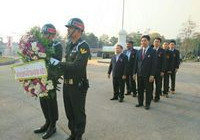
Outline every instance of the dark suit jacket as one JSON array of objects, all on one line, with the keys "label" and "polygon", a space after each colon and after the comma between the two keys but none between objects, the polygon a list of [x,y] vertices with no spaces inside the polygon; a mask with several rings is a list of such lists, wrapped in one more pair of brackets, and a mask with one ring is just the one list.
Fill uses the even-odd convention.
[{"label": "dark suit jacket", "polygon": [[119,57],[117,63],[116,60],[116,55],[113,56],[110,63],[108,71],[108,74],[111,74],[112,71],[112,76],[115,78],[122,78],[122,76],[127,74],[127,63],[128,59],[126,55],[122,53]]},{"label": "dark suit jacket", "polygon": [[137,53],[136,61],[136,65],[135,74],[136,72],[138,76],[147,77],[151,76],[149,75],[155,76],[156,70],[156,64],[157,66],[156,62],[157,64],[156,60],[157,61],[156,51],[151,47],[150,46],[146,53],[144,58],[142,61],[142,53],[143,49],[140,49]]},{"label": "dark suit jacket", "polygon": [[156,50],[157,57],[157,61],[156,74],[159,75],[160,75],[161,72],[165,72],[166,64],[166,57],[165,50],[161,48],[159,48],[157,52]]},{"label": "dark suit jacket", "polygon": [[[129,60],[128,58],[127,69],[127,74],[129,75],[133,75],[136,64],[136,58],[137,50],[136,50],[132,48],[133,49],[130,49],[131,52]],[[126,54],[128,50],[124,50],[124,52],[123,52],[126,56]]]},{"label": "dark suit jacket", "polygon": [[166,51],[165,49],[166,55],[166,67],[165,72],[172,71],[172,66],[173,56],[172,51],[171,51],[167,49]]},{"label": "dark suit jacket", "polygon": [[172,71],[174,71],[174,70],[179,68],[180,62],[180,54],[178,50],[174,49],[174,51],[172,51],[173,60],[172,61]]}]

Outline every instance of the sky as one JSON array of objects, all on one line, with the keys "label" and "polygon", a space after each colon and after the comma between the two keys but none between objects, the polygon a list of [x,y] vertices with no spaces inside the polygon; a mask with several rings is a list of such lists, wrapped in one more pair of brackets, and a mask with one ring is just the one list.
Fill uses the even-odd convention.
[{"label": "sky", "polygon": [[[62,35],[66,34],[67,30],[64,26],[70,18],[75,17],[81,18],[85,24],[85,32],[92,32],[96,35],[99,36],[103,34],[107,34],[110,36],[117,36],[121,28],[122,14],[122,6],[123,0],[1,0],[0,13],[1,13],[0,30],[0,36],[4,36],[4,43],[7,36],[12,36],[16,42],[19,38],[21,36],[32,27],[36,25],[42,27],[45,23],[50,23],[54,24],[56,28]],[[200,0],[125,0],[125,9],[124,28],[127,33],[140,31],[142,33],[149,28],[151,32],[158,32],[162,35],[169,39],[176,38],[182,28],[182,24],[188,20],[189,18],[195,22],[200,26]]]}]

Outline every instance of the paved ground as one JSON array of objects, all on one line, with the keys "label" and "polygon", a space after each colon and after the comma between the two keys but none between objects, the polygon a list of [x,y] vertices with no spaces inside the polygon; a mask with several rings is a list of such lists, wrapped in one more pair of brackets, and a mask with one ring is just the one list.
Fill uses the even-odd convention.
[{"label": "paved ground", "polygon": [[[162,97],[160,103],[152,103],[151,110],[147,111],[142,108],[136,108],[134,104],[137,104],[137,99],[130,96],[126,97],[124,103],[113,102],[108,99],[112,97],[112,89],[111,80],[106,79],[106,75],[108,64],[88,65],[88,73],[91,83],[87,98],[87,103],[86,107],[87,111],[87,125],[86,132],[84,136],[84,140],[200,140],[200,70],[200,63],[183,63],[178,73],[177,78],[177,94],[171,96],[167,99]],[[40,140],[42,136],[33,134],[32,130],[36,127],[40,126],[44,121],[39,104],[39,101],[24,94],[20,84],[13,79],[13,74],[11,71],[9,66],[1,66],[0,69],[0,140]],[[69,131],[67,127],[67,120],[65,114],[62,96],[62,92],[58,93],[59,111],[59,118],[57,132],[50,140],[65,140],[69,134]]]}]

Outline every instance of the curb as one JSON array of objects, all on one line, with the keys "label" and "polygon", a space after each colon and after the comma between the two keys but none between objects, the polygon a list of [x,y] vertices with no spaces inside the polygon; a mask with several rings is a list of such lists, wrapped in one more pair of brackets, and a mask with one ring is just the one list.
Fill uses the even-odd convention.
[{"label": "curb", "polygon": [[13,64],[18,60],[13,60],[11,61],[0,63],[0,66],[9,65]]}]

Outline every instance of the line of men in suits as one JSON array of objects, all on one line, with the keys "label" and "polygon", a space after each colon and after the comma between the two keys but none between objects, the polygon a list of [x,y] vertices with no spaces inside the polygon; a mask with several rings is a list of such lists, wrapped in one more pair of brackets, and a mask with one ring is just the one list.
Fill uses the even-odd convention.
[{"label": "line of men in suits", "polygon": [[[123,102],[124,97],[125,87],[126,84],[127,93],[125,95],[131,95],[132,92],[134,97],[136,97],[138,93],[138,103],[135,107],[140,107],[144,106],[144,93],[145,95],[145,109],[150,109],[151,101],[154,100],[154,102],[159,102],[161,94],[167,98],[168,98],[169,88],[169,79],[171,76],[171,93],[175,95],[175,88],[176,74],[179,68],[180,62],[180,55],[179,50],[175,49],[176,43],[174,39],[169,42],[164,42],[161,48],[161,44],[162,40],[159,37],[154,40],[153,45],[150,45],[150,35],[143,35],[141,38],[141,47],[138,51],[133,48],[133,41],[127,41],[127,49],[123,51],[123,45],[117,44],[115,48],[115,54],[112,58],[109,66],[108,73],[108,78],[110,78],[110,74],[112,73],[113,86],[113,90],[114,94],[112,100],[119,100],[119,102]],[[152,94],[155,90],[155,95]],[[162,89],[162,84],[163,85],[163,92]]]}]

